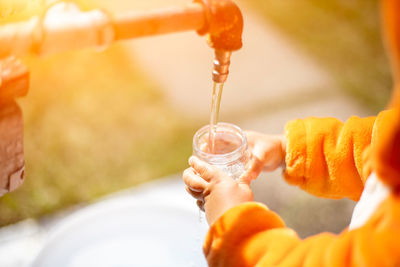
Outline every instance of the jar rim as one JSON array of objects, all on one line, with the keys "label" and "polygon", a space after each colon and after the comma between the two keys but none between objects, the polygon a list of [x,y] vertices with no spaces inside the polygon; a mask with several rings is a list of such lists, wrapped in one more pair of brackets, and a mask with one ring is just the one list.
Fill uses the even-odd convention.
[{"label": "jar rim", "polygon": [[[227,163],[235,161],[241,157],[240,152],[247,150],[247,139],[245,134],[241,128],[233,124],[224,122],[217,123],[217,128],[231,128],[237,133],[241,140],[241,144],[237,148],[230,152],[222,154],[214,154],[202,151],[198,146],[196,141],[200,139],[198,138],[209,131],[210,125],[206,125],[199,129],[195,134],[193,138],[193,148],[197,155],[209,162],[217,163],[223,160],[230,159]],[[237,155],[235,158],[235,153]]]}]

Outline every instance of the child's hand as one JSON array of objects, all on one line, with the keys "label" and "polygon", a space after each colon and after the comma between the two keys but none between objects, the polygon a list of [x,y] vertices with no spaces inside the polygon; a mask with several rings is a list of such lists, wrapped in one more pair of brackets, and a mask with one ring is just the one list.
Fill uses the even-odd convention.
[{"label": "child's hand", "polygon": [[279,167],[284,165],[285,159],[286,142],[284,135],[266,135],[259,133],[251,131],[247,131],[246,134],[250,151],[252,155],[248,171],[240,177],[248,183],[257,178],[262,171],[274,171]]},{"label": "child's hand", "polygon": [[204,162],[195,157],[190,157],[189,162],[191,168],[186,169],[183,174],[183,179],[186,185],[186,190],[197,200],[197,204],[204,212],[205,210],[207,220],[210,225],[215,221],[229,209],[239,204],[253,200],[253,195],[248,183],[239,180],[237,181],[215,167]]}]

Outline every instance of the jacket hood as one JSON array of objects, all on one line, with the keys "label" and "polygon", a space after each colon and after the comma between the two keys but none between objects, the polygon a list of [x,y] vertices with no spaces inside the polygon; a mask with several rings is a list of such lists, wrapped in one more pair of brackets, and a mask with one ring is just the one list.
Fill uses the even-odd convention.
[{"label": "jacket hood", "polygon": [[381,138],[372,146],[373,167],[379,178],[386,184],[390,186],[398,192],[400,192],[400,0],[381,0],[382,14],[382,22],[385,43],[387,50],[390,62],[395,86],[392,94],[392,98],[388,106],[388,107],[396,110],[393,116],[385,122],[385,126],[383,132],[380,133]]}]

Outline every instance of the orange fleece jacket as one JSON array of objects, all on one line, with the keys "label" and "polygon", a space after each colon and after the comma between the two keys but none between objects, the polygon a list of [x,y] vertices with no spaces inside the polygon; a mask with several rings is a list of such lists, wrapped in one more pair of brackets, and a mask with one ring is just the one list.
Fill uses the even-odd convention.
[{"label": "orange fleece jacket", "polygon": [[287,148],[285,178],[290,183],[296,185],[317,196],[336,198],[346,197],[358,201],[367,177],[372,170],[392,190],[391,194],[377,209],[364,226],[350,231],[346,230],[339,235],[324,233],[301,240],[294,231],[286,227],[281,218],[262,204],[251,202],[242,204],[229,210],[211,226],[204,244],[205,255],[210,266],[228,266],[232,267],[263,266],[400,266],[400,0],[383,0],[382,5],[382,14],[386,43],[391,61],[394,80],[396,85],[390,106],[394,110],[382,112],[376,117],[361,119],[354,116],[344,123],[332,118],[321,119],[312,118],[290,122],[286,128],[288,144]]},{"label": "orange fleece jacket", "polygon": [[[400,246],[398,242],[400,238],[400,197],[394,194],[384,202],[364,227],[351,231],[345,231],[338,236],[324,233],[301,241],[294,231],[286,227],[280,217],[262,204],[251,202],[239,205],[226,212],[209,230],[204,247],[204,251],[210,266],[376,266],[400,266]],[[347,197],[358,201],[369,172],[363,167],[363,151],[378,140],[387,122],[392,120],[396,112],[393,110],[381,112],[377,117],[364,118],[352,117],[346,123],[330,118],[311,118],[293,121],[287,124],[286,129],[287,147],[285,176],[288,182],[299,186],[310,193],[323,197],[336,198]]]}]

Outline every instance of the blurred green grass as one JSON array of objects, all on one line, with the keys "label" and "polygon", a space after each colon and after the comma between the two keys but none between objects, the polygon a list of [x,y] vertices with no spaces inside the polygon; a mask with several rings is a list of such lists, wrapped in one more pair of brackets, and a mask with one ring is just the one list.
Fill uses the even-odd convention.
[{"label": "blurred green grass", "polygon": [[381,31],[379,7],[379,1],[373,0],[285,0],[281,1],[271,0],[249,0],[241,3],[251,6],[271,23],[277,26],[295,44],[316,60],[323,67],[330,72],[339,87],[356,98],[375,112],[381,110],[388,101],[392,84],[389,67],[381,39]]},{"label": "blurred green grass", "polygon": [[26,180],[22,187],[14,192],[6,195],[0,199],[0,225],[6,225],[28,217],[38,217],[78,203],[88,203],[105,194],[136,185],[145,181],[178,172],[183,169],[191,152],[191,140],[197,125],[174,112],[166,103],[157,85],[144,75],[128,52],[120,46],[116,45],[101,54],[89,51],[71,52],[47,58],[38,59],[30,58],[25,60],[31,71],[31,87],[28,97],[21,100],[25,123],[25,140]]}]

